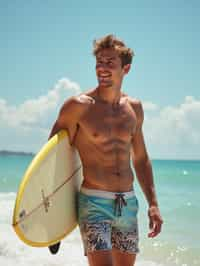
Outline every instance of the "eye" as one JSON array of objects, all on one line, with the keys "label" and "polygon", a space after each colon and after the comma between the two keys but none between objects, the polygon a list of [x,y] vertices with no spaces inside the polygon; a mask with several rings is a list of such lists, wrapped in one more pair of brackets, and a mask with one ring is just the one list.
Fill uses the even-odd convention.
[{"label": "eye", "polygon": [[102,64],[102,61],[100,60],[96,62],[96,65],[98,65]]},{"label": "eye", "polygon": [[113,62],[111,61],[109,61],[108,64],[109,66],[113,66]]}]

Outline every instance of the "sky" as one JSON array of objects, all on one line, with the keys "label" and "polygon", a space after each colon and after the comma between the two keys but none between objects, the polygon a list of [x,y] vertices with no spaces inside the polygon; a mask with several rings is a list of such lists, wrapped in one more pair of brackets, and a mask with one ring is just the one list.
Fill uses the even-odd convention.
[{"label": "sky", "polygon": [[88,1],[67,0],[25,1],[0,1],[0,62],[0,149],[19,151],[37,152],[46,141],[52,126],[64,101],[69,97],[96,87],[97,83],[95,72],[95,59],[92,53],[93,40],[111,33],[122,39],[135,53],[131,70],[124,80],[122,89],[132,97],[142,100],[145,116],[143,130],[147,149],[151,158],[170,159],[200,159],[200,118],[200,77],[200,31],[200,2],[194,0],[188,1],[184,0],[154,1],[143,0],[115,1]]}]

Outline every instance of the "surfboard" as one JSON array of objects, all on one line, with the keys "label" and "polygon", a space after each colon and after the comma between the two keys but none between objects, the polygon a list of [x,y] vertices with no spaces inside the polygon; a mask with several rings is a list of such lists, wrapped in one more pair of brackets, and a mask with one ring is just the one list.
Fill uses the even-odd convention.
[{"label": "surfboard", "polygon": [[52,137],[41,149],[32,160],[25,173],[20,184],[16,198],[13,216],[13,226],[16,233],[22,241],[31,246],[40,247],[45,247],[56,243],[61,240],[73,230],[77,224],[77,203],[76,198],[82,182],[82,167],[79,155],[76,149],[70,145],[68,133],[66,131],[62,130]]}]

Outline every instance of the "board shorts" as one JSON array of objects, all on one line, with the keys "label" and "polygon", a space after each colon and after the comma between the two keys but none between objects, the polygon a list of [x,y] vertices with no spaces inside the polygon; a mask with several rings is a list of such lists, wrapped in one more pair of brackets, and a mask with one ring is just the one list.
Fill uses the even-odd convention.
[{"label": "board shorts", "polygon": [[134,191],[119,193],[89,189],[82,187],[78,197],[78,222],[84,247],[85,255],[90,252],[101,250],[110,250],[113,248],[117,249],[123,252],[127,252],[131,254],[135,254],[139,252],[138,243],[139,239],[138,234],[138,224],[137,220],[138,206],[138,201],[135,195]]}]

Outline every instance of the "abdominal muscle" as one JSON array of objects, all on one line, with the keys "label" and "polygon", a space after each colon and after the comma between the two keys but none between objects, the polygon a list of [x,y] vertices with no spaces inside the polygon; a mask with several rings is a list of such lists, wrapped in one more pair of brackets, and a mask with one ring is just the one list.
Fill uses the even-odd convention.
[{"label": "abdominal muscle", "polygon": [[78,141],[79,138],[77,138],[76,146],[79,152],[80,157],[82,162],[84,180],[82,185],[87,188],[115,192],[125,192],[133,190],[133,182],[134,176],[130,164],[130,149],[129,145],[116,142],[111,144],[107,143],[102,144],[95,143],[91,143],[88,141]]},{"label": "abdominal muscle", "polygon": [[130,107],[127,100],[121,101],[118,107],[112,108],[114,107],[96,100],[94,104],[84,110],[78,122],[77,131],[74,135],[73,142],[79,153],[82,163],[84,180],[82,185],[88,188],[116,192],[124,192],[131,191],[133,186],[133,173],[130,164],[130,153],[133,134],[136,127],[136,115]]},{"label": "abdominal muscle", "polygon": [[114,192],[127,192],[132,190],[133,188],[132,181],[133,183],[133,175],[131,171],[132,170],[126,169],[128,170],[118,173],[114,174],[113,172],[109,171],[106,169],[101,167],[89,168],[83,167],[83,173],[84,177],[83,186],[91,189],[95,189]]}]

